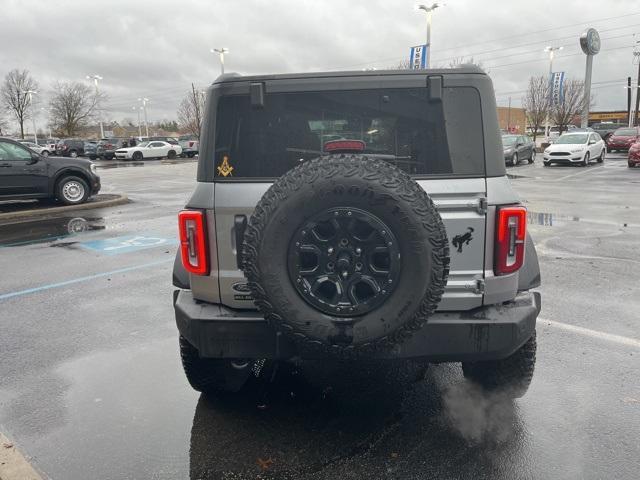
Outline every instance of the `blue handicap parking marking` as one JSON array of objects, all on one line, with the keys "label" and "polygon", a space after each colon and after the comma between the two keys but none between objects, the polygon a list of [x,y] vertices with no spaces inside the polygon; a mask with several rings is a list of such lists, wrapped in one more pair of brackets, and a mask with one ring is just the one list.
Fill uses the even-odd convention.
[{"label": "blue handicap parking marking", "polygon": [[123,236],[100,240],[89,241],[80,243],[81,247],[91,250],[98,251],[104,254],[113,255],[151,248],[163,246],[177,245],[178,241],[174,238],[169,238],[148,234],[139,234],[141,235]]}]

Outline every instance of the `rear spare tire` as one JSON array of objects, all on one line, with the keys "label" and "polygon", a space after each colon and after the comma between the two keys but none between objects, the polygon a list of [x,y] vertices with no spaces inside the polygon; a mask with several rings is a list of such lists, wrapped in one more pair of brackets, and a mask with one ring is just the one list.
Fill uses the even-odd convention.
[{"label": "rear spare tire", "polygon": [[400,344],[424,324],[440,302],[448,276],[449,252],[446,233],[442,220],[429,196],[409,175],[383,160],[355,155],[330,155],[309,161],[288,172],[273,184],[258,203],[248,225],[243,244],[243,268],[256,304],[273,326],[293,339],[301,349],[326,350],[338,353],[371,351]]}]

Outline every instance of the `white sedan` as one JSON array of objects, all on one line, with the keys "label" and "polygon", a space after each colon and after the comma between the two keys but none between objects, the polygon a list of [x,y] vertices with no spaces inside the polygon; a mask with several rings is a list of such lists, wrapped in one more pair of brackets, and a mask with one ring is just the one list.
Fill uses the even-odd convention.
[{"label": "white sedan", "polygon": [[151,141],[147,142],[142,142],[133,147],[119,149],[115,151],[115,157],[118,159],[126,159],[139,160],[153,158],[175,158],[182,153],[182,149],[180,145],[175,145],[162,141]]},{"label": "white sedan", "polygon": [[544,150],[543,155],[543,162],[544,166],[548,166],[553,163],[575,164],[576,163],[586,167],[593,159],[600,163],[604,161],[606,153],[606,145],[598,133],[585,131],[587,132],[566,133],[557,138],[551,145]]},{"label": "white sedan", "polygon": [[26,146],[37,153],[43,156],[49,156],[50,152],[49,148],[36,144],[32,142],[24,141],[20,141],[20,143]]}]

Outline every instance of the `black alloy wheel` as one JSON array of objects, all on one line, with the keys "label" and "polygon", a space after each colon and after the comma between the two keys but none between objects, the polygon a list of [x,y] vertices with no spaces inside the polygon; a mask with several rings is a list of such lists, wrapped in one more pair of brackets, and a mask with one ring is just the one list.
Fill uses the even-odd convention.
[{"label": "black alloy wheel", "polygon": [[296,232],[290,245],[288,257],[288,267],[290,279],[303,299],[317,309],[329,315],[351,317],[367,314],[389,298],[398,281],[401,270],[401,257],[398,242],[388,226],[371,213],[357,209],[344,207],[324,210],[306,221]]}]

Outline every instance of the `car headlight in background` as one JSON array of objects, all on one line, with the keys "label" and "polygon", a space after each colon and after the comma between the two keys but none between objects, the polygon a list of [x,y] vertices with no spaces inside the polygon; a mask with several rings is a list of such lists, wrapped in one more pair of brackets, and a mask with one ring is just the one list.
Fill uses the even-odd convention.
[{"label": "car headlight in background", "polygon": [[92,163],[90,166],[90,170],[95,174],[97,174],[97,170],[96,165]]}]

